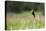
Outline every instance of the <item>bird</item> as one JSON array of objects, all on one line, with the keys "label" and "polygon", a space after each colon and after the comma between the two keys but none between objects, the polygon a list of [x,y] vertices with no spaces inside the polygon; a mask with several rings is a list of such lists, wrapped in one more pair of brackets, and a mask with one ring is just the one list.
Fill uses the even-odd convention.
[{"label": "bird", "polygon": [[32,27],[35,23],[35,16],[36,18],[35,13],[33,8],[32,10],[32,16],[33,14],[32,19],[32,25],[33,23]]}]

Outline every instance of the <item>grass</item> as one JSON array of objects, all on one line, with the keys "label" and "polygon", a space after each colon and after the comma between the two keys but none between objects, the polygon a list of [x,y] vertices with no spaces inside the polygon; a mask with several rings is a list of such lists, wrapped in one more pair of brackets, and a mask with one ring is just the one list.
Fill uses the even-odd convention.
[{"label": "grass", "polygon": [[[33,17],[32,19],[32,14],[29,12],[25,12],[21,14],[14,14],[14,12],[11,16],[10,14],[11,18],[8,17],[7,20],[7,30],[18,30],[23,29],[21,30],[26,29],[35,29],[44,28],[45,25],[44,22],[43,23],[40,19],[39,21],[35,19],[35,24],[33,20],[32,22]],[[40,14],[40,11],[39,14],[37,14],[39,12],[36,12],[36,16],[37,15],[41,15],[43,14]]]}]

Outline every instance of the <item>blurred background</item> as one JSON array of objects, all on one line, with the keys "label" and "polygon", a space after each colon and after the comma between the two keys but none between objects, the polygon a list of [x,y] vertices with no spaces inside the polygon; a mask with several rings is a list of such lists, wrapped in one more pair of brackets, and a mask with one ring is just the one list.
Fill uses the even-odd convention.
[{"label": "blurred background", "polygon": [[16,13],[21,13],[25,11],[31,11],[33,9],[38,12],[39,11],[40,11],[44,14],[45,14],[44,11],[45,13],[44,7],[44,3],[40,3],[32,2],[25,2],[15,1],[17,2],[13,1],[6,1],[6,10],[9,14],[9,12]]}]

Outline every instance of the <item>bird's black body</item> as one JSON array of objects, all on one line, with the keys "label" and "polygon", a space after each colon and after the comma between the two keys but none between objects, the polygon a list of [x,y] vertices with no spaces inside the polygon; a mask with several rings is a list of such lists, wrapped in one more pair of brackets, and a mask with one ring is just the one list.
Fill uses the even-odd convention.
[{"label": "bird's black body", "polygon": [[35,14],[33,10],[32,14],[34,17],[35,19]]}]

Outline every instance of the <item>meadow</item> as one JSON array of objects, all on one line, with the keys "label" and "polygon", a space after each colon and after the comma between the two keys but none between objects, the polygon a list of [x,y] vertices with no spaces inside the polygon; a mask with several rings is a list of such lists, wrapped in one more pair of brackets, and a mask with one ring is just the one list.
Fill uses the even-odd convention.
[{"label": "meadow", "polygon": [[[7,30],[19,30],[32,29],[41,29],[45,27],[45,18],[42,14],[41,12],[35,12],[36,18],[34,20],[32,15],[31,12],[24,12],[20,14],[11,13],[7,13],[6,19],[7,23]],[[34,23],[34,21],[35,21],[35,22]]]}]

